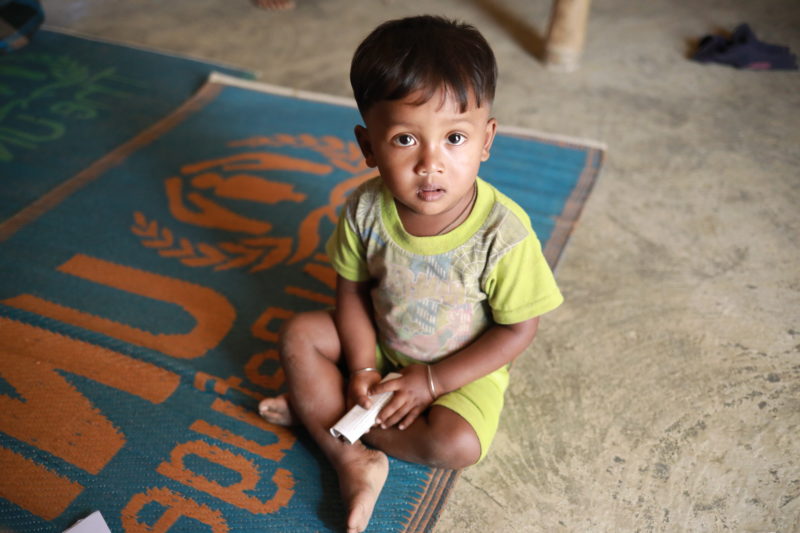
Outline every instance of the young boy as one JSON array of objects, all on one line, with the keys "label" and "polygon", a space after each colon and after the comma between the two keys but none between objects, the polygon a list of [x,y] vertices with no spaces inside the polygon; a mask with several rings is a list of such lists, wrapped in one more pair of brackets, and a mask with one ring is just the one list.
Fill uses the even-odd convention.
[{"label": "young boy", "polygon": [[[496,431],[508,381],[508,365],[530,344],[537,330],[539,316],[557,307],[563,301],[528,219],[520,207],[477,176],[480,163],[488,159],[497,124],[490,114],[496,79],[496,64],[489,45],[475,28],[436,17],[422,16],[383,23],[356,50],[351,67],[351,82],[365,126],[355,126],[355,134],[368,165],[380,173],[351,194],[328,246],[329,257],[338,275],[335,310],[304,313],[291,318],[283,329],[280,350],[289,394],[261,401],[260,412],[269,421],[280,424],[302,423],[334,466],[348,510],[347,532],[364,531],[389,471],[387,454],[408,461],[457,470],[483,459]],[[391,390],[395,395],[379,414],[378,423],[362,440],[350,445],[331,437],[329,430],[351,405],[370,406],[369,396]],[[380,384],[381,376],[391,369],[402,377]]]}]

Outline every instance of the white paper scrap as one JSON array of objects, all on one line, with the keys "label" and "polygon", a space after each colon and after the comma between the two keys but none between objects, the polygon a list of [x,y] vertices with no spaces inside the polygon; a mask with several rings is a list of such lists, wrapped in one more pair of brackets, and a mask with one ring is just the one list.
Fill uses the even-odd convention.
[{"label": "white paper scrap", "polygon": [[100,511],[96,511],[84,518],[78,521],[71,527],[64,531],[64,533],[111,533],[111,532]]},{"label": "white paper scrap", "polygon": [[[359,405],[356,405],[352,408],[330,429],[330,433],[335,437],[341,439],[349,444],[353,444],[372,428],[378,415],[384,406],[393,397],[393,392],[387,392],[369,397],[372,401],[370,409],[365,409]],[[382,382],[401,377],[399,373],[391,373],[383,378]]]}]

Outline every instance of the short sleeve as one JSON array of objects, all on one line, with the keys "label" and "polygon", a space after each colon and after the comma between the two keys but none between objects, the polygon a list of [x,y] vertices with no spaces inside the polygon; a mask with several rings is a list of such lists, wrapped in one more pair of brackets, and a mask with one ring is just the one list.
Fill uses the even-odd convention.
[{"label": "short sleeve", "polygon": [[351,204],[348,203],[340,216],[334,231],[326,245],[326,250],[335,271],[342,277],[351,281],[364,281],[370,278],[367,267],[364,247],[355,230],[352,226],[354,223],[351,214]]},{"label": "short sleeve", "polygon": [[492,313],[493,320],[500,324],[515,324],[542,315],[558,307],[563,301],[563,297],[556,283],[552,272],[541,250],[541,246],[535,234],[531,233],[503,256],[486,279],[484,287]]}]

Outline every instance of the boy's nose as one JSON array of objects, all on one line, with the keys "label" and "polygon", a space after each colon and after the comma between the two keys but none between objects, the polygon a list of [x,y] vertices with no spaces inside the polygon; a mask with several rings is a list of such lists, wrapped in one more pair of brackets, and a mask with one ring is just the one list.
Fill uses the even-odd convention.
[{"label": "boy's nose", "polygon": [[431,146],[423,146],[421,150],[420,155],[414,170],[419,176],[427,176],[431,174],[439,173],[443,171],[443,167],[438,148]]}]

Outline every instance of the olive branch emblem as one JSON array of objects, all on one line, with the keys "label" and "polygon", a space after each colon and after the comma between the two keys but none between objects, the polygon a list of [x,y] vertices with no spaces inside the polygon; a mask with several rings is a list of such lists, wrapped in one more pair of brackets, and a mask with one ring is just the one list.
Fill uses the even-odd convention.
[{"label": "olive branch emblem", "polygon": [[138,211],[134,215],[134,224],[131,228],[132,232],[139,237],[144,246],[157,250],[162,257],[176,258],[188,267],[213,267],[217,271],[254,265],[249,270],[253,272],[267,269],[286,259],[291,252],[292,239],[267,237],[244,239],[239,242],[222,242],[215,245],[201,242],[196,244],[184,237],[176,238],[172,230],[162,226],[155,220],[148,220],[144,214]]}]

